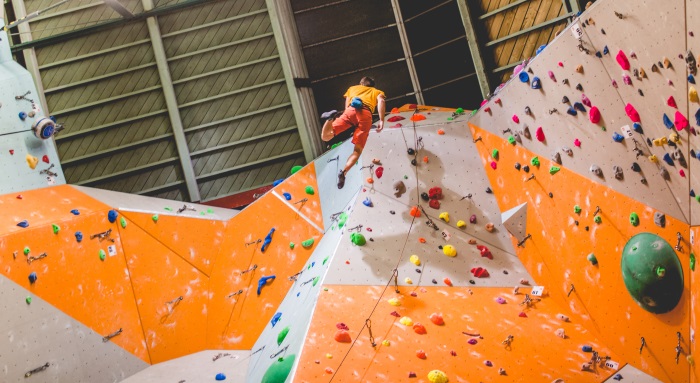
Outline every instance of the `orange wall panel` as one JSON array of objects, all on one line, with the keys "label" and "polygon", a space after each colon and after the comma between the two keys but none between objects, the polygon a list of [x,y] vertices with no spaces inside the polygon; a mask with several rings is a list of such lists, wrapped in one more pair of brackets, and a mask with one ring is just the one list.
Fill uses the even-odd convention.
[{"label": "orange wall panel", "polygon": [[[254,344],[293,284],[289,277],[299,272],[305,265],[322,234],[275,196],[268,192],[230,221],[226,231],[225,239],[212,270],[208,320],[207,349],[250,349]],[[261,252],[262,243],[245,244],[264,239],[272,227],[276,228],[271,242],[265,253]],[[258,282],[261,277],[275,275],[276,279],[268,283],[262,288],[261,295],[257,295]],[[301,241],[314,238],[314,246],[308,249],[302,248]],[[254,265],[258,265],[256,269],[242,274]],[[294,249],[290,249],[290,241],[295,243]],[[243,294],[229,295],[240,290]]]},{"label": "orange wall panel", "polygon": [[[122,246],[116,224],[108,223],[106,211],[76,216],[69,214],[73,220],[60,222],[58,235],[54,233],[51,225],[34,226],[0,237],[0,272],[67,314],[100,334],[107,335],[122,328],[123,332],[111,341],[148,363],[150,362]],[[90,239],[90,235],[112,229],[113,243],[106,240]],[[30,248],[29,257],[36,257],[45,252],[48,256],[28,263],[23,251],[26,247]],[[30,284],[28,277],[31,272],[36,272],[38,279],[34,284]],[[84,237],[81,243],[77,243],[74,233],[81,230]],[[117,254],[110,257],[108,248],[113,244]],[[99,258],[100,249],[107,254],[104,261]],[[70,194],[71,189],[62,189]],[[63,200],[62,194],[56,199]]]},{"label": "orange wall panel", "polygon": [[[550,175],[550,165],[557,165],[540,155],[540,169],[532,166],[529,174],[514,169],[515,162],[528,165],[535,154],[470,124],[474,137],[482,137],[477,146],[501,210],[505,211],[522,203],[528,202],[527,232],[532,235],[523,248],[516,247],[519,256],[537,283],[545,286],[552,297],[568,307],[570,314],[591,329],[597,330],[602,341],[611,347],[636,367],[664,381],[688,382],[688,362],[675,363],[676,332],[680,331],[684,337],[684,349],[688,350],[690,311],[690,278],[686,273],[684,294],[675,309],[665,314],[653,314],[641,309],[627,292],[621,273],[621,253],[628,240],[637,233],[648,232],[657,234],[675,247],[677,231],[684,236],[682,250],[676,252],[685,271],[689,269],[688,225],[667,216],[665,229],[653,224],[654,210],[613,190],[593,182],[562,167],[558,173]],[[499,149],[498,167],[494,170],[490,167],[492,149]],[[636,228],[628,222],[631,211],[639,214],[640,224]],[[601,207],[602,224],[595,224],[592,217],[597,205]],[[594,253],[600,263],[596,266],[591,265],[586,258],[589,253]],[[646,339],[647,349],[639,353],[642,335]],[[574,214],[574,204],[583,208],[580,215]],[[633,178],[633,171],[625,169],[626,177]],[[536,177],[528,182],[524,181],[531,173]],[[572,283],[576,291],[567,297]]]},{"label": "orange wall panel", "polygon": [[[290,193],[292,198],[289,202],[300,212],[306,216],[320,228],[323,228],[323,215],[320,200],[320,192],[316,177],[315,163],[311,162],[299,171],[289,177],[274,189],[281,196],[286,192]],[[311,186],[314,190],[314,194],[310,195],[305,192],[306,186]],[[309,200],[302,205],[301,203],[296,204],[294,203],[306,198]]]},{"label": "orange wall panel", "polygon": [[[372,332],[378,347],[371,348],[368,329],[361,330],[385,286],[349,286],[327,285],[328,290],[321,293],[303,350],[294,381],[300,383],[330,382],[334,372],[333,382],[427,382],[427,375],[431,370],[438,369],[446,373],[450,382],[551,382],[558,378],[570,382],[600,382],[614,374],[614,370],[599,367],[596,372],[581,372],[581,365],[591,359],[592,354],[581,350],[582,345],[589,345],[603,357],[609,356],[621,366],[625,363],[585,328],[583,323],[576,321],[565,323],[555,317],[561,310],[552,299],[546,298],[529,308],[520,305],[525,294],[512,295],[512,288],[479,288],[415,287],[415,298],[406,289],[399,295],[389,288],[371,316]],[[338,321],[347,324],[352,340],[363,330],[352,349],[350,343],[338,343],[333,339]],[[428,334],[420,335],[401,323],[397,317],[389,315],[393,311],[425,326]],[[434,325],[429,318],[432,313],[441,313],[446,324],[440,326]],[[388,299],[398,297],[402,303],[399,307],[389,305]],[[564,328],[567,338],[559,338],[553,333],[559,328]],[[502,343],[509,335],[514,337],[509,349]],[[420,360],[416,355],[417,350],[424,350],[428,358]],[[501,305],[495,301],[499,296],[507,302]],[[409,379],[409,372],[416,372],[416,379]],[[478,341],[474,345],[467,343],[472,337]],[[498,368],[504,368],[506,375],[499,375]],[[481,335],[475,338],[462,332]],[[487,360],[493,363],[492,368],[485,365]],[[520,312],[525,312],[528,317],[519,317]],[[385,339],[389,342],[388,346],[381,344]]]},{"label": "orange wall panel", "polygon": [[148,233],[155,239],[206,275],[210,275],[213,261],[223,241],[224,230],[227,223],[223,221],[166,215],[159,215],[157,222],[152,219],[153,214],[120,211],[123,215],[140,228]]},{"label": "orange wall panel", "polygon": [[207,301],[209,278],[197,269],[129,220],[126,228],[120,228],[120,232],[138,308],[142,322],[147,346],[152,362],[157,363],[204,350],[206,333]]}]

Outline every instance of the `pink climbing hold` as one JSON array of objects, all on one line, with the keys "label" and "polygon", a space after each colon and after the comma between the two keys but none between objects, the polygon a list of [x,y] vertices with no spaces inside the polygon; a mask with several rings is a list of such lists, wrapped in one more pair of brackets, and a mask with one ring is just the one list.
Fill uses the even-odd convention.
[{"label": "pink climbing hold", "polygon": [[584,94],[582,94],[582,102],[585,106],[592,107],[592,104],[589,98]]},{"label": "pink climbing hold", "polygon": [[676,108],[677,110],[677,104],[673,96],[670,96],[667,100],[667,105],[673,108]]},{"label": "pink climbing hold", "polygon": [[337,329],[342,330],[349,330],[349,327],[344,323],[340,322],[336,324]]},{"label": "pink climbing hold", "polygon": [[391,312],[390,315],[391,315],[398,318],[402,316],[397,312],[395,311]]},{"label": "pink climbing hold", "polygon": [[471,268],[471,272],[475,277],[480,278],[490,277],[489,276],[489,274],[487,270],[481,267]]},{"label": "pink climbing hold", "polygon": [[519,117],[517,115],[513,115],[512,118],[512,119],[515,123],[519,123]]},{"label": "pink climbing hold", "polygon": [[484,106],[487,102],[488,104],[488,99],[484,99],[481,103],[480,106]]},{"label": "pink climbing hold", "polygon": [[565,66],[564,65],[562,62],[558,62],[558,66],[561,67]]},{"label": "pink climbing hold", "polygon": [[679,170],[679,174],[681,177],[685,177],[685,173],[683,169],[681,169]]},{"label": "pink climbing hold", "polygon": [[616,80],[612,80],[612,85],[614,88],[618,88],[618,84],[617,84]]},{"label": "pink climbing hold", "polygon": [[594,106],[590,108],[589,115],[590,122],[596,124],[600,121],[601,117],[601,115],[599,109],[596,107]]},{"label": "pink climbing hold", "polygon": [[519,318],[520,317],[526,318],[527,316],[528,315],[524,312],[520,312],[519,314]]},{"label": "pink climbing hold", "polygon": [[494,161],[493,160],[490,164],[490,165],[492,168],[493,169],[497,169],[497,163]]},{"label": "pink climbing hold", "polygon": [[542,127],[538,127],[535,135],[538,141],[543,142],[545,141],[545,136]]},{"label": "pink climbing hold", "polygon": [[481,257],[485,257],[491,259],[493,259],[492,253],[490,251],[487,246],[482,245],[478,245],[476,246],[480,253]]},{"label": "pink climbing hold", "polygon": [[574,141],[574,146],[579,147],[580,149],[581,145],[581,142],[577,137]]},{"label": "pink climbing hold", "polygon": [[640,117],[634,106],[629,103],[625,106],[625,112],[632,122],[637,122],[637,123],[641,122]]},{"label": "pink climbing hold", "polygon": [[553,72],[552,71],[548,71],[548,75],[550,78],[552,80],[556,82],[556,78]]},{"label": "pink climbing hold", "polygon": [[624,70],[629,70],[630,68],[630,63],[627,57],[624,52],[621,50],[617,53],[616,59],[618,63],[622,68]]},{"label": "pink climbing hold", "polygon": [[689,127],[689,123],[687,119],[683,114],[678,111],[676,111],[674,120],[677,131],[681,131]]}]

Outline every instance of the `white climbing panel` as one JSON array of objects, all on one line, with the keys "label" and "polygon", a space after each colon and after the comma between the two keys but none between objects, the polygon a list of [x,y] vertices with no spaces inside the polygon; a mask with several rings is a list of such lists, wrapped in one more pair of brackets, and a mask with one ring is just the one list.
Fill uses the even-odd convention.
[{"label": "white climbing panel", "polygon": [[502,221],[505,228],[519,241],[523,240],[527,234],[526,228],[527,216],[527,203],[524,203],[502,213]]},{"label": "white climbing panel", "polygon": [[[338,191],[337,186],[338,173],[345,165],[348,158],[355,148],[352,142],[348,140],[337,147],[325,153],[314,161],[317,182],[319,188],[323,188],[324,192],[319,193],[323,215],[324,228],[327,230],[331,225],[331,215],[340,211],[345,207],[357,192],[362,185],[360,170],[364,163],[372,161],[365,152],[360,158],[358,162],[346,175],[345,186]],[[374,132],[371,132],[369,140],[377,139]]]},{"label": "white climbing panel", "polygon": [[144,370],[122,381],[122,383],[149,383],[194,382],[215,382],[217,374],[224,374],[227,382],[242,382],[249,369],[249,365],[251,354],[250,350],[208,350],[192,354],[165,362],[150,366]]},{"label": "white climbing panel", "polygon": [[[617,373],[610,378],[604,381],[607,383],[624,382],[643,383],[661,383],[662,381],[655,378],[628,364],[618,370]],[[619,374],[622,378],[620,381],[614,378]]]}]

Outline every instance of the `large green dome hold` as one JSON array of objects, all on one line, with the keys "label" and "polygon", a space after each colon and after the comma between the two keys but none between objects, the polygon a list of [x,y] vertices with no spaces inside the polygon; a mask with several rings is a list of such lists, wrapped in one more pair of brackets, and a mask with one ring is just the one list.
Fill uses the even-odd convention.
[{"label": "large green dome hold", "polygon": [[641,233],[634,236],[628,241],[623,250],[621,264],[623,280],[628,291],[633,298],[643,309],[656,314],[666,313],[674,309],[680,300],[683,293],[684,287],[682,266],[673,248],[666,240],[652,233]]},{"label": "large green dome hold", "polygon": [[295,358],[295,355],[289,355],[275,361],[268,369],[264,375],[262,379],[261,383],[284,383],[289,375],[293,366]]}]

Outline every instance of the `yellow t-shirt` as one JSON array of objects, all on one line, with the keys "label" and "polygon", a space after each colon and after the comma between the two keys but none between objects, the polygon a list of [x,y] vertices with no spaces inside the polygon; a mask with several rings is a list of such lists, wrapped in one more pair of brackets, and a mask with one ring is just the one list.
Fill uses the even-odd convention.
[{"label": "yellow t-shirt", "polygon": [[380,95],[384,96],[384,92],[373,87],[369,87],[361,85],[356,85],[349,88],[343,96],[351,99],[355,97],[359,97],[365,105],[369,106],[371,112],[373,113],[377,105],[377,97]]}]

